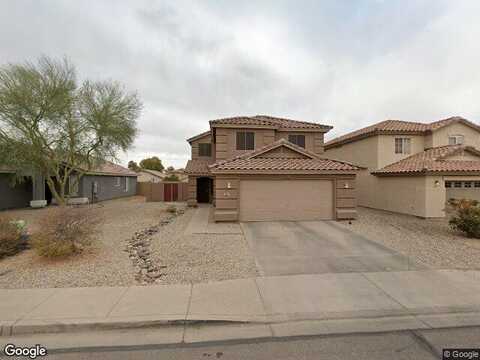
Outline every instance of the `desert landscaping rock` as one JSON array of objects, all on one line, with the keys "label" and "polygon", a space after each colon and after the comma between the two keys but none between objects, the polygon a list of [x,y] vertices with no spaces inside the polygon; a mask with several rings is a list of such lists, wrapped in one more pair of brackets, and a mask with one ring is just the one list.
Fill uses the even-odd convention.
[{"label": "desert landscaping rock", "polygon": [[480,239],[468,239],[463,234],[449,229],[448,218],[442,219],[423,219],[412,216],[359,207],[358,212],[358,220],[352,221],[351,226],[347,222],[341,224],[349,229],[370,239],[424,264],[431,268],[438,269],[480,269]]},{"label": "desert landscaping rock", "polygon": [[155,264],[161,264],[167,268],[161,270],[165,275],[156,280],[156,283],[166,284],[185,283],[194,283],[253,277],[258,276],[254,259],[243,234],[185,234],[185,230],[195,211],[189,210],[182,216],[175,219],[170,225],[160,228],[158,233],[152,236],[150,246],[151,256]]},{"label": "desert landscaping rock", "polygon": [[[106,286],[122,286],[139,285],[135,279],[137,272],[129,257],[130,253],[125,251],[125,245],[135,232],[158,225],[162,221],[172,216],[165,211],[167,204],[160,202],[152,202],[146,203],[143,197],[131,197],[103,202],[97,205],[94,210],[103,215],[106,221],[101,225],[98,238],[93,247],[78,256],[65,259],[53,260],[46,260],[37,256],[33,250],[27,250],[17,255],[0,260],[0,288],[75,287]],[[25,209],[5,212],[16,219],[22,219],[27,221],[30,232],[35,231],[38,219],[44,210]],[[148,262],[144,262],[142,266],[148,266]]]}]

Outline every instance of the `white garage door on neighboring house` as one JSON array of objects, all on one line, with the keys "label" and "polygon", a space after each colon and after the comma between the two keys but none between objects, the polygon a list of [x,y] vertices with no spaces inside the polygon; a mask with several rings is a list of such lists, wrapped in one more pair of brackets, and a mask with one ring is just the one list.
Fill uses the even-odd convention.
[{"label": "white garage door on neighboring house", "polygon": [[241,180],[240,185],[240,221],[274,221],[289,220],[293,221],[300,220],[324,220],[333,218],[333,181],[329,180]]}]

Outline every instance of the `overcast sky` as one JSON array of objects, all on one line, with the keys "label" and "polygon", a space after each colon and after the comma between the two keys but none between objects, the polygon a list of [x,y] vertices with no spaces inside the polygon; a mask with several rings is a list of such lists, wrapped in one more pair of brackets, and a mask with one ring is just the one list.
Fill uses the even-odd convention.
[{"label": "overcast sky", "polygon": [[480,20],[480,1],[447,0],[403,0],[261,1],[119,1],[82,1],[0,0],[0,63],[34,60],[42,54],[58,57],[69,56],[82,77],[120,80],[128,89],[137,90],[146,107],[139,121],[139,135],[133,149],[122,157],[123,162],[158,155],[167,166],[184,167],[190,148],[184,139],[208,129],[208,120],[227,116],[266,114],[334,125],[326,139],[387,118],[427,122],[459,114],[476,122],[480,117]]}]

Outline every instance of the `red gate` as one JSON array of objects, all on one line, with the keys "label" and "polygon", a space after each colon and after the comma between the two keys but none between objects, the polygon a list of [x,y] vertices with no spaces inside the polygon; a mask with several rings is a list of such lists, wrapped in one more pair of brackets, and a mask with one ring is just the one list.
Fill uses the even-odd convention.
[{"label": "red gate", "polygon": [[173,201],[178,201],[178,183],[164,183],[164,201],[170,202]]}]

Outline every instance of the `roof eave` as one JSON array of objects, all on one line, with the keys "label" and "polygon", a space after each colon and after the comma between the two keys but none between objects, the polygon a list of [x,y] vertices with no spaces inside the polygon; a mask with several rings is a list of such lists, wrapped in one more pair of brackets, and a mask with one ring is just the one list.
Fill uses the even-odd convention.
[{"label": "roof eave", "polygon": [[324,144],[324,149],[327,150],[333,148],[342,146],[346,144],[361,140],[370,137],[382,135],[423,135],[426,133],[422,131],[411,131],[405,130],[401,131],[395,130],[376,130],[374,131],[358,135],[351,138],[331,143],[328,142]]},{"label": "roof eave", "polygon": [[359,170],[250,170],[252,169],[244,170],[232,170],[216,169],[212,169],[211,172],[216,175],[219,174],[226,174],[230,175],[235,174],[250,175],[271,174],[294,175],[349,175],[356,175]]},{"label": "roof eave", "polygon": [[189,143],[191,143],[192,142],[208,136],[211,135],[211,130],[209,130],[204,132],[187,139],[185,140]]},{"label": "roof eave", "polygon": [[237,128],[244,129],[242,128],[253,129],[259,128],[264,129],[278,129],[278,127],[277,126],[267,125],[262,125],[254,124],[256,125],[250,124],[224,124],[212,123],[210,122],[211,129],[212,128]]}]

